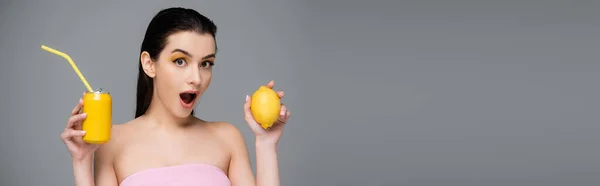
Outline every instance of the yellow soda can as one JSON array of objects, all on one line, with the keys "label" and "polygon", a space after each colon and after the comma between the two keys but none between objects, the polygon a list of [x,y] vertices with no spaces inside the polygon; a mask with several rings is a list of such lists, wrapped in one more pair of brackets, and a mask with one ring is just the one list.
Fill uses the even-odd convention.
[{"label": "yellow soda can", "polygon": [[100,88],[93,92],[86,92],[83,98],[83,112],[88,114],[87,115],[82,124],[82,130],[86,131],[86,133],[83,137],[84,141],[91,144],[104,144],[110,140],[112,124],[112,99],[109,92],[104,91]]}]

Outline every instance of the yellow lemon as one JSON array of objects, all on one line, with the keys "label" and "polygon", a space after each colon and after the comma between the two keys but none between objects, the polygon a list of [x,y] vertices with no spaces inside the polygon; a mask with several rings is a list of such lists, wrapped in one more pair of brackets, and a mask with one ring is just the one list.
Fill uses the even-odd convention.
[{"label": "yellow lemon", "polygon": [[281,108],[280,99],[277,93],[273,90],[263,85],[259,87],[257,91],[255,91],[251,98],[251,105],[250,109],[253,116],[256,121],[265,129],[266,129],[272,126],[279,116],[280,110]]}]

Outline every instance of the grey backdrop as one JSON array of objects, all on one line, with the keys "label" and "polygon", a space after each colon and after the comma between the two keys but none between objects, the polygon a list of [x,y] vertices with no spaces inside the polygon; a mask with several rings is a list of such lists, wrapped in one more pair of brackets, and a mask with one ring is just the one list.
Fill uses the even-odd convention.
[{"label": "grey backdrop", "polygon": [[242,117],[243,97],[271,79],[276,80],[276,87],[287,91],[285,101],[293,113],[280,144],[281,182],[287,186],[326,185],[425,185],[464,186],[525,185],[529,186],[600,185],[600,128],[598,124],[600,112],[600,61],[600,1],[530,0],[484,0],[354,1],[331,0],[259,1],[63,1],[3,1],[0,5],[0,185],[73,185],[72,170],[68,154],[59,137],[70,111],[85,88],[64,59],[39,49],[42,44],[59,49],[71,55],[93,87],[102,87],[112,92],[114,103],[114,123],[123,123],[133,118],[138,51],[145,28],[152,17],[161,8],[183,6],[195,9],[217,21],[219,52],[212,85],[197,108],[198,115],[210,120],[223,120],[236,124],[247,138],[254,169],[253,137]]}]

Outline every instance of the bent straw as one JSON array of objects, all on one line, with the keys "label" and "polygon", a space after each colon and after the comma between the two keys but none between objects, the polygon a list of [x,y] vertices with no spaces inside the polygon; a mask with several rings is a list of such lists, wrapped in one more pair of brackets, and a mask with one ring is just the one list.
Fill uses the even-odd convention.
[{"label": "bent straw", "polygon": [[41,46],[42,49],[54,54],[55,54],[64,58],[69,62],[73,69],[77,74],[88,90],[89,92],[93,92],[93,90],[75,64],[72,60],[70,56],[64,53],[46,46],[44,45]]}]

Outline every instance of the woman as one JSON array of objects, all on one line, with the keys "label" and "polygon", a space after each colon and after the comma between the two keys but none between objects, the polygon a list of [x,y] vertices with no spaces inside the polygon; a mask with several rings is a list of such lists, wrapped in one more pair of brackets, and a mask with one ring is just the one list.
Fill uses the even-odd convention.
[{"label": "woman", "polygon": [[[135,119],[120,125],[113,125],[111,139],[108,143],[101,145],[88,144],[82,141],[85,131],[81,131],[81,123],[85,118],[85,113],[81,113],[83,103],[81,99],[72,111],[65,130],[61,136],[71,155],[76,186],[106,186],[121,185],[125,186],[150,185],[211,185],[215,186],[232,185],[251,185],[268,186],[280,184],[278,170],[276,147],[290,113],[283,104],[280,117],[273,127],[264,130],[253,118],[249,109],[251,100],[247,94],[244,106],[245,120],[255,135],[257,170],[256,181],[251,168],[248,154],[242,134],[234,125],[224,122],[208,122],[193,116],[193,109],[210,83],[212,68],[215,63],[216,43],[215,35],[216,27],[210,20],[194,10],[181,8],[168,8],[160,11],[151,21],[148,27],[141,47]],[[275,82],[271,81],[266,86],[272,88]],[[283,97],[284,92],[278,91],[279,96]]]}]

